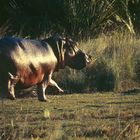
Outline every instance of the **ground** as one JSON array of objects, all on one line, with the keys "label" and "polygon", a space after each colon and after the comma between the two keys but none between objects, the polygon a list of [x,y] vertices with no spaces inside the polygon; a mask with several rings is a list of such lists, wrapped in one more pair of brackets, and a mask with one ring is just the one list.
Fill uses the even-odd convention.
[{"label": "ground", "polygon": [[36,97],[21,98],[14,101],[9,100],[5,100],[1,101],[0,110],[0,140],[26,140],[30,139],[35,140],[139,140],[140,138],[140,93],[99,93],[79,94],[55,95],[47,95],[51,102],[39,102]]}]

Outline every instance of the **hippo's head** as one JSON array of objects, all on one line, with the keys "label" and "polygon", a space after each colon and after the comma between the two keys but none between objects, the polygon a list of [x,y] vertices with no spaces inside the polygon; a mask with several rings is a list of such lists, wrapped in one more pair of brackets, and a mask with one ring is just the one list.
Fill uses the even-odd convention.
[{"label": "hippo's head", "polygon": [[80,69],[84,68],[87,64],[91,62],[91,56],[86,54],[81,50],[78,47],[78,43],[73,41],[72,39],[59,36],[55,35],[57,36],[51,36],[50,38],[43,40],[45,41],[51,46],[54,51],[55,54],[58,60],[58,68],[64,69],[63,68],[66,66],[68,66],[74,69],[80,70]]},{"label": "hippo's head", "polygon": [[65,50],[65,65],[66,65],[74,69],[80,70],[80,69],[84,68],[87,64],[91,62],[91,57],[92,56],[88,55],[81,50],[77,47],[78,45],[78,43],[73,41],[74,40],[68,39],[67,38],[63,47]]}]

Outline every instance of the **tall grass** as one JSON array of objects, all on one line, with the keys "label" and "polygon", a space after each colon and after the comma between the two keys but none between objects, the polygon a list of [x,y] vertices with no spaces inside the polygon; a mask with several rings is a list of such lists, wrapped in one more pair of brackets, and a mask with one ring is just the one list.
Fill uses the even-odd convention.
[{"label": "tall grass", "polygon": [[46,0],[35,0],[37,1],[31,0],[26,0],[22,1],[14,0],[1,0],[0,3],[1,8],[0,9],[0,27],[4,25],[7,21],[10,28],[7,30],[6,35],[13,34],[21,35],[25,37],[30,36],[33,38],[40,38],[40,36],[45,36],[50,33],[59,32],[64,33],[69,35],[73,35],[79,38],[86,38],[92,36],[96,36],[103,32],[108,32],[123,28],[127,29],[130,32],[134,34],[140,31],[140,22],[139,10],[140,12],[139,5],[139,0],[132,0],[134,1],[128,0],[88,0],[84,1],[80,0]]},{"label": "tall grass", "polygon": [[89,39],[85,41],[81,41],[80,46],[86,52],[90,53],[93,57],[93,62],[86,68],[81,71],[79,71],[67,69],[57,74],[56,73],[57,77],[56,81],[59,81],[63,86],[69,90],[86,91],[95,91],[97,90],[102,91],[106,91],[110,90],[117,91],[128,90],[136,88],[138,86],[140,70],[140,58],[139,60],[140,54],[140,39],[126,32],[114,32],[113,34],[107,35],[102,34],[97,38],[93,39]]}]

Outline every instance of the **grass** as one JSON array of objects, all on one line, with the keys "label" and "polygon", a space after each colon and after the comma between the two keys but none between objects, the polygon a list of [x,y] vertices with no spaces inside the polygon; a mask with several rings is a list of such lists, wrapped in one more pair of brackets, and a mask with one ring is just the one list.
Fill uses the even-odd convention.
[{"label": "grass", "polygon": [[[101,140],[140,140],[140,91],[135,90],[139,88],[140,74],[140,48],[140,39],[126,33],[116,33],[109,35],[102,35],[97,38],[80,42],[80,45],[85,51],[90,53],[93,57],[93,62],[86,68],[80,71],[76,71],[71,69],[66,68],[58,73],[54,74],[54,78],[68,93],[81,92],[84,94],[49,95],[48,98],[52,101],[49,103],[38,102],[37,98],[33,97],[18,99],[14,101],[6,100],[1,101],[0,110],[0,140],[41,140]],[[120,93],[120,91],[131,91],[131,92]],[[92,95],[88,93],[95,91]],[[105,91],[101,93],[96,91]],[[115,91],[116,92],[109,92],[106,91]]]},{"label": "grass", "polygon": [[105,93],[81,94],[55,95],[49,95],[48,97],[51,101],[50,103],[42,102],[38,102],[37,98],[33,97],[18,99],[14,101],[8,100],[1,101],[0,118],[0,140],[26,140],[30,139],[35,140],[120,140],[126,139],[129,140],[140,140],[140,93],[122,93],[114,94],[113,92]]},{"label": "grass", "polygon": [[140,80],[140,46],[140,37],[137,37],[132,35],[127,32],[123,31],[125,32],[115,32],[108,35],[103,34],[96,38],[81,41],[79,47],[83,50],[91,55],[93,59],[92,63],[89,65],[84,69],[80,71],[73,70],[71,69],[67,69],[63,70],[56,74],[57,75],[53,78],[61,85],[66,89],[70,91],[76,92],[80,92],[107,91],[111,91],[120,92],[129,90],[137,88],[140,86],[139,82]]}]

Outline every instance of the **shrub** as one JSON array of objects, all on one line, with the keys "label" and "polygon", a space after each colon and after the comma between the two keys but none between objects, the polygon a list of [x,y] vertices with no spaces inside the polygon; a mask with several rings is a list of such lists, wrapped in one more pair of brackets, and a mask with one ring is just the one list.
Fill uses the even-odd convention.
[{"label": "shrub", "polygon": [[88,85],[90,90],[93,91],[95,90],[100,91],[112,91],[114,90],[115,82],[115,76],[113,72],[105,63],[106,62],[100,61],[101,62],[97,61],[97,62],[94,67],[93,65],[91,68],[87,69],[87,80],[89,85]]},{"label": "shrub", "polygon": [[[140,45],[140,40],[134,36],[126,32],[116,32],[112,34],[107,36],[108,35],[102,35],[97,38],[93,39],[90,39],[86,41],[82,41],[80,44],[81,48],[92,55],[93,57],[93,61],[88,67],[81,71],[72,70],[68,68],[62,72],[58,74],[56,74],[57,76],[56,81],[60,82],[61,85],[68,90],[72,91],[76,91],[80,92],[85,91],[113,91],[111,90],[118,91],[129,90],[129,88],[134,88],[138,86],[138,83],[140,79],[140,53],[139,49]],[[59,74],[59,78],[58,77]]]}]

